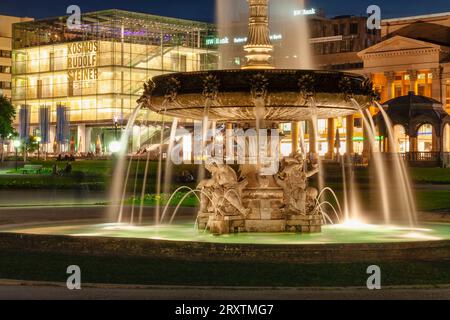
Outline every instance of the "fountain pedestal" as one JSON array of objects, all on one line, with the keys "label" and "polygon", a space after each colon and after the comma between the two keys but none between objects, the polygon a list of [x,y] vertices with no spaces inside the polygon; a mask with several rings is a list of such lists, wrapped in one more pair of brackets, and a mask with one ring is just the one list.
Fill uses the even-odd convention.
[{"label": "fountain pedestal", "polygon": [[[242,191],[240,195],[242,207],[246,209],[246,214],[240,213],[236,210],[230,214],[226,214],[214,212],[199,212],[197,220],[199,230],[208,229],[211,233],[219,235],[243,232],[262,233],[292,232],[307,233],[317,233],[321,232],[323,219],[317,210],[308,210],[303,214],[293,211],[288,204],[289,200],[286,196],[286,191],[282,187],[278,186],[274,177],[264,177],[260,179],[250,174],[248,184]],[[256,186],[261,183],[264,186]]]}]

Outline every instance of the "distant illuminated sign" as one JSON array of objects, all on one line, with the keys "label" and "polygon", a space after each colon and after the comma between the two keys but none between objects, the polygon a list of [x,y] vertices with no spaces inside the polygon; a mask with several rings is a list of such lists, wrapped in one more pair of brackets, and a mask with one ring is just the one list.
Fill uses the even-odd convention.
[{"label": "distant illuminated sign", "polygon": [[67,63],[68,75],[69,80],[74,83],[74,87],[80,86],[82,83],[84,87],[88,87],[92,81],[98,80],[99,74],[97,63],[97,54],[99,50],[99,43],[95,41],[88,41],[82,42],[69,43],[67,47],[68,47]]},{"label": "distant illuminated sign", "polygon": [[[214,45],[218,45],[229,44],[230,42],[228,37],[225,37],[221,39],[217,38],[210,38],[206,39],[206,44],[207,46]],[[247,37],[236,37],[232,40],[234,44],[239,44],[246,43],[247,41]],[[283,36],[280,34],[272,34],[274,35],[270,35],[270,40],[274,41],[278,40],[282,40]]]},{"label": "distant illuminated sign", "polygon": [[306,9],[294,10],[294,16],[300,16],[315,15],[316,13],[316,9],[314,8],[310,8],[312,9]]},{"label": "distant illuminated sign", "polygon": [[[247,42],[247,37],[236,37],[238,38],[234,38],[233,41],[236,44],[243,43]],[[281,34],[272,34],[274,35],[270,35],[270,40],[274,41],[277,40],[281,40],[283,38]]]},{"label": "distant illuminated sign", "polygon": [[343,40],[343,36],[341,35],[337,36],[324,37],[316,38],[312,38],[308,41],[312,44],[317,43],[323,43],[330,42],[341,41]]},{"label": "distant illuminated sign", "polygon": [[229,39],[230,38],[226,37],[221,39],[219,38],[212,38],[206,39],[206,45],[212,45],[227,44],[229,43]]}]

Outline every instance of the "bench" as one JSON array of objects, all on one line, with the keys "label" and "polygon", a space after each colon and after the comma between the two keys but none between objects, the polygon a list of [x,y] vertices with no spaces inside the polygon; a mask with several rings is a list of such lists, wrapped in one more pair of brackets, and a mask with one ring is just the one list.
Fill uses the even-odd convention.
[{"label": "bench", "polygon": [[22,173],[22,174],[31,173],[36,173],[40,174],[43,168],[43,166],[41,165],[25,165],[24,168],[21,169]]}]

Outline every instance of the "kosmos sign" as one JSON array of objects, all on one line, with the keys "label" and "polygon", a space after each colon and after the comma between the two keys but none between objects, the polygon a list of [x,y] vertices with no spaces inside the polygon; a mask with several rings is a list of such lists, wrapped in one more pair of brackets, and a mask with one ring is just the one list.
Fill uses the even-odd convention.
[{"label": "kosmos sign", "polygon": [[98,80],[97,55],[99,47],[98,42],[94,41],[89,41],[87,42],[80,42],[68,44],[68,75],[70,80],[76,82],[81,81]]}]

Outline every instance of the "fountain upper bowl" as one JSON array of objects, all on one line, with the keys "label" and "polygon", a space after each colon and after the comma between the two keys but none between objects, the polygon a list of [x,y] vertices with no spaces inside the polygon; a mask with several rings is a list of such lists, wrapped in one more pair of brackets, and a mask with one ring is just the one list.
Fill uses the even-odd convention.
[{"label": "fountain upper bowl", "polygon": [[307,120],[314,116],[320,119],[324,119],[351,115],[368,106],[376,96],[372,88],[372,83],[363,76],[344,72],[286,69],[269,69],[267,70],[223,70],[196,72],[173,73],[154,77],[146,86],[146,90],[143,97],[147,97],[145,106],[158,113],[180,118],[199,120],[204,118],[206,111],[210,120],[223,121],[243,122],[256,120],[255,105],[261,102],[264,108],[264,119],[268,121],[286,122]]}]

